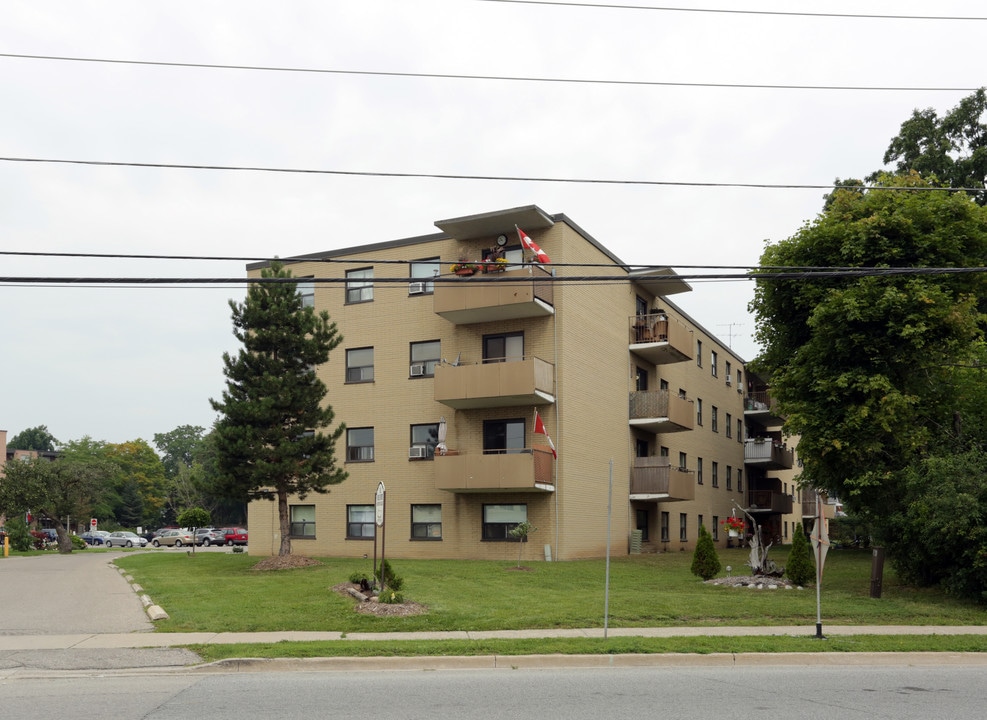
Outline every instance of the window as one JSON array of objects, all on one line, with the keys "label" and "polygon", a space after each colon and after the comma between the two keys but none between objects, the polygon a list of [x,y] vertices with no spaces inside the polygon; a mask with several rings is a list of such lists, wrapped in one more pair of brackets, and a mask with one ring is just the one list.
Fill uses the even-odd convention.
[{"label": "window", "polygon": [[370,348],[363,348],[347,350],[346,355],[346,383],[371,382],[374,380],[374,350],[371,346]]},{"label": "window", "polygon": [[718,542],[718,536],[719,516],[712,516],[712,527],[711,531],[713,540]]},{"label": "window", "polygon": [[375,505],[347,505],[347,531],[346,535],[348,539],[352,539],[373,538],[375,533]]},{"label": "window", "polygon": [[680,520],[679,537],[680,541],[684,542],[688,540],[687,525],[687,513],[680,513],[679,520]]},{"label": "window", "polygon": [[527,504],[498,504],[496,505],[483,505],[482,512],[482,539],[486,541],[508,541],[513,539],[508,534],[513,527],[527,520]]},{"label": "window", "polygon": [[348,304],[354,303],[369,302],[373,300],[373,268],[362,268],[364,269],[351,270],[346,272],[346,297],[345,302]]},{"label": "window", "polygon": [[438,258],[434,259],[414,261],[410,264],[409,275],[414,280],[409,286],[409,294],[417,294],[430,293],[434,292],[434,285],[433,278],[441,273],[441,265]]},{"label": "window", "polygon": [[648,308],[649,306],[647,300],[646,300],[640,296],[635,296],[635,312],[636,316],[642,316],[650,314]]},{"label": "window", "polygon": [[732,379],[732,365],[730,361],[726,361],[725,364],[725,373],[724,373],[727,386],[731,383]]},{"label": "window", "polygon": [[697,397],[696,404],[696,425],[702,426],[703,422],[702,411],[702,399]]},{"label": "window", "polygon": [[511,333],[507,334],[488,335],[483,338],[483,363],[522,360],[524,355],[523,333]]},{"label": "window", "polygon": [[742,392],[742,372],[739,368],[736,372],[736,384],[738,392]]},{"label": "window", "polygon": [[732,438],[732,416],[730,413],[726,413],[725,422],[725,433],[727,438]]},{"label": "window", "polygon": [[696,362],[698,367],[702,367],[702,355],[703,351],[702,346],[702,340],[697,340]]},{"label": "window", "polygon": [[665,446],[660,446],[659,451],[659,456],[663,458],[668,458],[670,454],[669,448]]},{"label": "window", "polygon": [[415,457],[413,450],[417,448],[422,450],[424,454],[420,456],[420,459],[433,459],[436,445],[438,444],[438,423],[433,423],[429,424],[423,424],[411,425],[411,443],[412,453],[411,457]]},{"label": "window", "polygon": [[743,442],[743,427],[742,422],[739,418],[736,422],[736,438],[738,442]]},{"label": "window", "polygon": [[441,505],[437,504],[428,504],[416,505],[412,504],[411,509],[411,540],[442,540]]},{"label": "window", "polygon": [[660,529],[662,542],[668,542],[670,538],[669,529],[669,522],[670,524],[669,513],[666,511],[661,511],[661,520]]},{"label": "window", "polygon": [[713,432],[718,432],[718,408],[715,406],[711,406],[711,428]]},{"label": "window", "polygon": [[679,452],[679,469],[684,470],[687,468],[687,454],[684,452]]},{"label": "window", "polygon": [[662,379],[661,378],[659,385],[659,390],[664,392],[668,392],[669,390],[669,384],[666,380]]},{"label": "window", "polygon": [[483,423],[483,445],[484,453],[505,453],[509,454],[521,452],[525,447],[525,422],[521,419],[513,419],[509,420],[488,420]]},{"label": "window", "polygon": [[732,489],[732,466],[728,465],[726,467],[726,490],[731,491]]},{"label": "window", "polygon": [[711,374],[714,378],[718,376],[718,355],[716,351],[711,351]]},{"label": "window", "polygon": [[718,478],[718,462],[714,461],[712,464],[712,487],[719,487]]},{"label": "window", "polygon": [[697,484],[702,486],[703,482],[703,457],[697,457]]},{"label": "window", "polygon": [[648,391],[648,371],[635,365],[635,391]]},{"label": "window", "polygon": [[737,492],[743,492],[743,470],[738,467],[737,474]]},{"label": "window", "polygon": [[441,354],[441,345],[439,340],[433,341],[414,342],[410,344],[410,368],[409,373],[410,377],[434,377],[435,366],[440,362]]},{"label": "window", "polygon": [[347,462],[370,462],[374,460],[374,429],[372,428],[352,428],[347,430]]},{"label": "window", "polygon": [[315,505],[293,505],[289,507],[290,529],[290,536],[293,538],[316,538]]},{"label": "window", "polygon": [[635,441],[635,457],[649,457],[649,443],[647,440],[637,439]]},{"label": "window", "polygon": [[678,397],[683,400],[687,399],[687,397],[685,389],[679,387],[678,392]]},{"label": "window", "polygon": [[296,286],[296,290],[302,301],[302,307],[314,307],[314,299],[315,285],[314,281],[300,280]]}]

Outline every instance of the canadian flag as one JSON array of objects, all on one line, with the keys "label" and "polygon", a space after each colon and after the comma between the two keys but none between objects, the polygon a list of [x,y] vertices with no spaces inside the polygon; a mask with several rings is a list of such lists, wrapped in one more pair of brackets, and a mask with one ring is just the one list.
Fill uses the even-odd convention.
[{"label": "canadian flag", "polygon": [[539,263],[550,263],[551,261],[545,252],[527,236],[525,232],[519,228],[516,228],[522,245],[533,253]]},{"label": "canadian flag", "polygon": [[535,422],[534,431],[535,433],[544,435],[551,449],[554,458],[557,459],[557,452],[553,443],[545,428],[544,424],[536,409],[535,416]]}]

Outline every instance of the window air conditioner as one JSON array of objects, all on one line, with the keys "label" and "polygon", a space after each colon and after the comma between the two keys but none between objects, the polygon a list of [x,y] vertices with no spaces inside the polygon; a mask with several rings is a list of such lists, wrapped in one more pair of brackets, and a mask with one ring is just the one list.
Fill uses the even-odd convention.
[{"label": "window air conditioner", "polygon": [[726,385],[729,386],[732,384],[731,378],[728,374],[725,379]]},{"label": "window air conditioner", "polygon": [[421,445],[418,445],[410,447],[409,452],[409,459],[424,458],[428,458],[428,451],[427,446]]},{"label": "window air conditioner", "polygon": [[423,294],[426,289],[426,283],[422,282],[410,282],[409,285],[409,295]]},{"label": "window air conditioner", "polygon": [[426,367],[422,362],[417,364],[411,364],[409,372],[411,377],[420,377],[425,375],[425,371]]}]

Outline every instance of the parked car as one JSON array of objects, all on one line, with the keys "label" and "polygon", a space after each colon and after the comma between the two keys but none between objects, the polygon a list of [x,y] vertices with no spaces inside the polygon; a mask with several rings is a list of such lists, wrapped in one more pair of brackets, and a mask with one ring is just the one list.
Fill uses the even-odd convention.
[{"label": "parked car", "polygon": [[127,531],[114,531],[104,538],[104,544],[107,548],[112,547],[146,547],[148,541],[135,533]]},{"label": "parked car", "polygon": [[225,539],[222,529],[207,527],[205,528],[197,528],[195,531],[194,541],[197,546],[201,546],[208,547],[212,545],[224,545]]},{"label": "parked car", "polygon": [[192,545],[194,541],[192,533],[187,530],[177,529],[173,529],[163,531],[157,534],[151,542],[154,547],[167,546],[181,547],[184,545]]},{"label": "parked car", "polygon": [[98,531],[87,532],[80,536],[85,541],[87,545],[96,546],[103,546],[105,539],[110,533],[106,531]]},{"label": "parked car", "polygon": [[248,541],[248,533],[246,528],[233,527],[223,529],[224,541],[227,546],[235,545],[247,545]]}]

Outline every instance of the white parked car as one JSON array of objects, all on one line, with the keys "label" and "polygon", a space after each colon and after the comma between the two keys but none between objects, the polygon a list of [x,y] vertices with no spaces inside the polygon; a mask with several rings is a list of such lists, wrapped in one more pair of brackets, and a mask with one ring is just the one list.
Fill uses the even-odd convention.
[{"label": "white parked car", "polygon": [[139,536],[135,533],[127,531],[116,531],[108,534],[104,539],[104,546],[108,548],[113,547],[146,547],[148,541],[144,538]]}]

